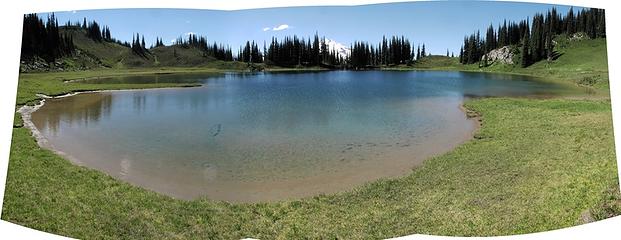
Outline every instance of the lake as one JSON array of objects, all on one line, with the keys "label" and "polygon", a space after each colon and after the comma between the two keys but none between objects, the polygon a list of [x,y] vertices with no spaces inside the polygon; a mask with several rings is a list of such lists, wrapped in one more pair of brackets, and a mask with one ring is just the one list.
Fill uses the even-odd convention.
[{"label": "lake", "polygon": [[565,86],[533,80],[523,76],[439,71],[326,71],[326,72],[201,75],[173,74],[87,80],[97,82],[204,82],[203,87],[100,92],[47,100],[41,108],[32,114],[32,121],[46,140],[45,147],[55,150],[77,164],[102,171],[118,179],[180,199],[205,198],[235,202],[272,201],[297,198],[352,189],[369,181],[406,175],[429,157],[446,152],[471,138],[478,125],[476,121],[467,117],[460,107],[464,100],[471,97],[510,96],[543,97],[578,91]]}]

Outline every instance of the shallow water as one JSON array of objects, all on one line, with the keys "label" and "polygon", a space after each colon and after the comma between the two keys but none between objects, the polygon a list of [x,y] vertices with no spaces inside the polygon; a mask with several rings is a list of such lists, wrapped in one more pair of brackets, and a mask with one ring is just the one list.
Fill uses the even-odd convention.
[{"label": "shallow water", "polygon": [[[398,72],[380,71],[332,71],[308,73],[288,73],[228,74],[222,76],[166,75],[165,80],[203,81],[205,86],[196,88],[123,91],[80,94],[75,96],[47,100],[45,105],[32,115],[32,121],[47,140],[47,144],[76,163],[100,170],[131,183],[178,198],[191,199],[203,196],[212,199],[239,202],[271,201],[309,196],[346,190],[378,178],[402,176],[430,156],[445,152],[469,139],[477,125],[458,108],[466,97],[487,96],[547,96],[576,91],[559,85],[535,81],[519,76],[476,73],[425,71]],[[155,82],[156,75],[106,80],[124,82]]]}]

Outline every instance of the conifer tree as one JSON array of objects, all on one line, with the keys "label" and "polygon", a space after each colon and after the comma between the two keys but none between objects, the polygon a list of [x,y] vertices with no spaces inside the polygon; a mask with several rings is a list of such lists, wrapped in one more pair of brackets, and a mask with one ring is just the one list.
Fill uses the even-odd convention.
[{"label": "conifer tree", "polygon": [[421,59],[421,53],[420,44],[417,49],[417,53],[416,58],[417,61]]},{"label": "conifer tree", "polygon": [[575,32],[575,18],[573,10],[573,7],[570,7],[570,9],[564,21],[566,26],[566,33],[569,35],[573,35]]},{"label": "conifer tree", "polygon": [[511,45],[517,45],[523,48],[523,42],[528,41],[527,51],[521,51],[529,56],[527,65],[545,58],[550,59],[553,57],[553,49],[554,37],[560,34],[566,34],[570,37],[577,32],[584,32],[590,38],[605,38],[605,12],[601,9],[582,9],[576,14],[571,7],[565,16],[561,16],[554,7],[544,14],[538,13],[533,16],[531,25],[527,19],[517,22],[507,22],[506,20],[494,31],[493,27],[489,26],[484,40],[479,38],[478,31],[464,38],[464,43],[460,52],[460,62],[464,64],[472,64],[483,60],[481,57],[486,53],[496,48]]},{"label": "conifer tree", "polygon": [[522,67],[526,67],[530,64],[529,45],[530,45],[529,40],[529,36],[528,31],[527,29],[522,39],[521,56],[521,65]]},{"label": "conifer tree", "polygon": [[21,53],[21,61],[33,61],[38,57],[49,62],[53,61],[60,57],[72,55],[75,50],[72,37],[64,34],[60,34],[58,22],[54,14],[53,13],[48,16],[46,23],[36,14],[25,14],[23,20],[23,31]]}]

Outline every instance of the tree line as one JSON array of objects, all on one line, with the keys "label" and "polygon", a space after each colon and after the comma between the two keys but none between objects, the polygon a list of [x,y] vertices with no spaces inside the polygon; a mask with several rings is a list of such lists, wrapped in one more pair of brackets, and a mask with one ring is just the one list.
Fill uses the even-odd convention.
[{"label": "tree line", "polygon": [[381,42],[374,46],[366,42],[354,42],[351,47],[351,53],[347,60],[349,67],[356,69],[363,68],[369,68],[383,66],[387,66],[403,64],[410,64],[417,60],[427,56],[424,43],[421,50],[420,46],[415,50],[409,40],[403,36],[393,36],[389,39],[384,36]]},{"label": "tree line", "polygon": [[85,18],[83,18],[82,22],[77,21],[72,23],[71,21],[66,22],[62,27],[66,29],[80,30],[85,32],[85,36],[97,42],[111,42],[119,44],[128,47],[132,45],[128,42],[124,42],[113,38],[109,27],[105,25],[102,25],[95,21],[89,21]]},{"label": "tree line", "polygon": [[[219,44],[215,42],[212,44],[208,43],[207,38],[203,36],[198,36],[194,34],[190,34],[187,38],[179,37],[176,40],[173,44],[174,46],[178,46],[186,48],[191,47],[195,48],[202,52],[203,56],[210,56],[223,61],[232,61],[234,60],[232,51],[230,47]],[[163,42],[160,42],[161,46],[163,46]]]},{"label": "tree line", "polygon": [[252,42],[248,41],[247,40],[245,45],[239,49],[237,59],[240,61],[250,63],[263,63],[263,53],[259,50],[258,46],[253,40]]},{"label": "tree line", "polygon": [[75,51],[72,36],[63,34],[60,33],[57,19],[55,18],[54,14],[49,15],[45,23],[37,14],[25,14],[23,20],[23,29],[21,55],[21,60],[33,61],[37,56],[49,62],[51,62],[60,57],[70,55]]},{"label": "tree line", "polygon": [[144,35],[142,35],[142,39],[139,33],[136,33],[136,35],[133,35],[132,40],[130,47],[134,53],[143,57],[147,57],[147,54],[150,53],[146,46]]},{"label": "tree line", "polygon": [[460,49],[459,60],[461,64],[472,64],[477,63],[487,65],[487,59],[482,57],[493,50],[502,47],[512,45],[518,46],[520,50],[520,66],[526,67],[535,62],[545,59],[551,59],[555,56],[553,38],[558,35],[565,34],[569,37],[581,32],[591,39],[606,37],[605,26],[605,11],[601,9],[589,8],[591,9],[582,9],[575,14],[572,7],[567,14],[562,15],[557,12],[556,8],[553,8],[544,14],[538,13],[533,16],[531,21],[527,20],[522,20],[517,23],[504,21],[496,30],[491,24],[488,28],[483,39],[479,31],[464,38],[464,42]]},{"label": "tree line", "polygon": [[[269,44],[263,43],[262,50],[255,41],[248,41],[240,47],[235,57],[230,47],[215,43],[208,43],[206,37],[192,34],[185,38],[180,37],[172,44],[176,46],[197,48],[205,56],[210,56],[222,61],[237,61],[287,67],[300,66],[316,66],[360,69],[413,63],[428,55],[424,44],[415,49],[409,40],[402,36],[383,37],[380,43],[374,45],[367,42],[357,41],[350,45],[348,56],[343,56],[334,49],[330,49],[325,38],[315,33],[312,39],[295,36],[288,36],[281,40],[273,38]],[[472,64],[477,63],[487,65],[487,59],[482,57],[491,51],[500,47],[512,45],[518,48],[521,55],[520,65],[524,67],[546,58],[550,59],[554,57],[553,37],[560,34],[571,36],[575,33],[581,32],[590,38],[606,37],[605,30],[605,14],[603,9],[582,9],[575,14],[572,8],[564,15],[559,14],[555,7],[543,14],[537,13],[532,18],[516,22],[504,22],[496,28],[490,24],[484,36],[478,31],[465,37],[459,53],[459,62],[463,64]],[[57,58],[73,54],[75,50],[72,34],[60,34],[58,23],[53,13],[48,16],[46,21],[34,14],[24,15],[24,22],[22,44],[22,59],[32,59],[38,55],[47,61],[52,61]],[[65,28],[81,29],[87,37],[97,42],[113,42],[129,48],[137,55],[147,57],[151,48],[164,46],[163,40],[157,36],[154,46],[146,48],[144,35],[135,34],[131,43],[113,39],[109,26],[103,26],[95,21],[88,22],[85,17],[82,22],[66,23]],[[445,55],[449,56],[449,50]]]},{"label": "tree line", "polygon": [[423,44],[422,51],[419,45],[416,52],[409,40],[403,36],[399,37],[395,36],[388,38],[384,37],[380,43],[374,46],[366,42],[357,41],[350,46],[350,54],[347,56],[343,56],[334,49],[330,49],[325,37],[320,37],[317,33],[311,38],[305,39],[295,35],[285,37],[281,40],[273,37],[269,45],[263,43],[263,51],[261,51],[258,44],[253,41],[247,41],[245,45],[239,49],[237,60],[250,63],[263,63],[270,65],[285,67],[302,66],[310,67],[317,66],[336,68],[352,68],[356,69],[403,64],[409,64],[427,54]]},{"label": "tree line", "polygon": [[[164,46],[162,38],[157,37],[155,45],[148,48],[145,43],[144,35],[137,33],[133,36],[132,42],[122,41],[113,38],[110,28],[95,21],[88,21],[84,17],[82,22],[79,21],[75,22],[67,21],[64,26],[59,26],[53,12],[49,15],[46,21],[35,13],[24,15],[23,22],[23,29],[21,55],[21,59],[26,60],[34,60],[36,55],[49,63],[59,58],[72,55],[76,48],[73,41],[73,36],[69,33],[60,33],[60,28],[83,31],[86,37],[96,42],[106,42],[115,43],[130,48],[132,52],[143,57],[147,57],[149,53],[149,48]],[[231,48],[216,43],[208,44],[205,37],[199,37],[191,35],[186,39],[179,37],[172,45],[186,47],[194,47],[202,51],[204,56],[211,56],[217,59],[225,61],[232,61],[234,60]]]},{"label": "tree line", "polygon": [[[419,45],[418,51],[414,51],[410,41],[403,37],[394,36],[389,39],[385,37],[376,47],[364,42],[357,42],[350,46],[351,54],[347,56],[343,56],[334,49],[330,49],[325,37],[321,37],[316,33],[312,40],[301,38],[296,35],[279,40],[274,37],[268,47],[265,42],[261,50],[255,41],[247,41],[245,45],[240,48],[235,58],[230,47],[215,43],[208,43],[206,37],[192,34],[187,36],[187,38],[179,37],[173,42],[173,46],[198,48],[205,56],[211,56],[219,60],[248,62],[287,67],[298,66],[314,66],[352,68],[374,67],[384,65],[405,64],[426,55],[424,44],[422,50]],[[28,59],[34,56],[40,56],[48,61],[64,56],[71,55],[74,51],[73,39],[71,34],[64,35],[59,33],[59,26],[53,14],[49,16],[46,23],[34,13],[24,16],[24,32],[22,52],[23,58]],[[155,45],[147,48],[144,35],[137,33],[132,36],[132,42],[122,42],[113,38],[110,28],[102,25],[95,21],[88,21],[85,17],[82,22],[68,22],[62,27],[84,31],[86,37],[98,42],[111,42],[130,48],[132,52],[143,57],[148,57],[151,48],[164,46],[163,39],[156,37]]]},{"label": "tree line", "polygon": [[[273,65],[286,67],[297,66],[324,66],[333,67],[341,65],[345,56],[340,56],[335,49],[330,50],[325,37],[321,37],[316,33],[311,41],[310,37],[306,40],[295,35],[291,37],[289,35],[280,41],[276,38],[272,38],[269,48],[264,42],[263,46],[264,62],[268,65]],[[250,49],[248,43],[242,51],[242,61],[247,60],[247,50],[251,50],[251,55],[256,57],[252,58],[253,62],[260,62],[260,60],[253,60],[262,55],[255,43],[250,43]]]}]

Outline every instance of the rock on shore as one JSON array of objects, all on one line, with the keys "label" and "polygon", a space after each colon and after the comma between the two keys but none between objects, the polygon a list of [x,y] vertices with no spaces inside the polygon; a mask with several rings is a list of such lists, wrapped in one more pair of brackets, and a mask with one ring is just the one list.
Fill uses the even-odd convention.
[{"label": "rock on shore", "polygon": [[483,61],[487,58],[488,65],[489,64],[497,63],[508,64],[514,64],[513,59],[514,55],[510,47],[509,46],[505,46],[497,49],[495,49],[486,54],[482,57],[482,61]]}]

